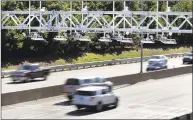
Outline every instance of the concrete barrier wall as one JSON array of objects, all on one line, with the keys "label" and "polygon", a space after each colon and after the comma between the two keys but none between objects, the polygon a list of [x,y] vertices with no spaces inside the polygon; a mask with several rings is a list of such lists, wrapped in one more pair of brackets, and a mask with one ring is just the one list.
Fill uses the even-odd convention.
[{"label": "concrete barrier wall", "polygon": [[41,88],[28,90],[15,92],[7,93],[1,95],[1,102],[2,106],[14,104],[24,102],[35,100],[42,99],[42,98],[46,98],[60,95],[62,94],[62,87],[64,86],[60,85],[56,85],[58,86],[53,86]]},{"label": "concrete barrier wall", "polygon": [[[63,85],[58,85],[56,86],[47,87],[41,88],[28,90],[2,94],[2,106],[14,104],[22,102],[25,102],[39,99],[56,96],[61,95],[62,95],[62,93]],[[159,71],[151,72],[140,74],[134,74],[130,75],[120,76],[109,78],[106,79],[110,81],[112,81],[116,87],[118,85],[129,84],[135,84],[139,82],[145,81],[151,79],[158,79],[180,75],[190,73],[192,73],[192,66],[188,66],[184,67],[171,69],[168,69]]]},{"label": "concrete barrier wall", "polygon": [[192,66],[186,66],[188,67],[183,67],[171,69],[161,70],[159,71],[149,72],[141,74],[135,74],[122,76],[118,76],[110,78],[107,78],[107,80],[111,81],[115,84],[113,85],[131,84],[131,85],[134,84],[151,79],[158,79],[170,77],[178,75],[180,75],[188,73],[192,73]]}]

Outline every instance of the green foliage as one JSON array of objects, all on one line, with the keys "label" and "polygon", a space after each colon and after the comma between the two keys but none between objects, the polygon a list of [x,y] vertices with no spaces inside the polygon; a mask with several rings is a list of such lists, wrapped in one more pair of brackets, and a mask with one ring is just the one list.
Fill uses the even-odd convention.
[{"label": "green foliage", "polygon": [[[118,59],[129,58],[140,57],[140,52],[136,50],[131,50],[133,51],[125,51],[120,54],[114,53],[111,54],[109,53],[103,55],[99,54],[91,53],[86,53],[80,57],[75,58],[77,59],[72,59],[70,63],[66,58],[59,58],[50,62],[38,62],[43,66],[60,65],[64,64],[73,63],[83,63],[87,62],[102,61],[107,60]],[[144,49],[144,56],[148,56],[155,55],[163,54],[180,53],[187,52],[191,51],[191,48],[188,48],[183,47],[179,48],[165,50],[163,49]],[[3,68],[3,70],[13,69],[17,68],[20,64],[19,65],[15,65],[8,63]],[[23,61],[22,64],[33,63],[35,62]]]},{"label": "green foliage", "polygon": [[[139,35],[134,35],[133,37],[135,44],[131,45],[115,43],[107,43],[96,41],[102,35],[96,34],[86,34],[91,37],[92,41],[91,43],[75,41],[56,42],[52,39],[58,34],[52,32],[48,33],[48,32],[42,33],[47,42],[33,41],[29,40],[29,38],[24,37],[23,33],[28,34],[28,30],[2,30],[2,37],[1,41],[2,45],[1,47],[2,51],[2,61],[8,61],[12,58],[17,59],[25,59],[30,57],[33,58],[45,58],[48,56],[55,57],[59,57],[57,61],[51,64],[58,63],[63,64],[67,62],[83,62],[87,61],[100,60],[113,59],[117,56],[116,58],[120,58],[136,56],[140,53],[136,52],[124,52],[120,55],[116,55],[119,51],[123,51],[126,49],[139,49]],[[149,11],[156,11],[156,0],[141,2],[140,0],[132,1],[127,1],[126,3],[129,8],[129,10],[134,11],[146,10]],[[29,7],[29,2],[13,1],[6,2],[2,2],[2,10],[8,11],[12,11],[16,10],[19,11],[24,10],[28,11]],[[47,1],[42,2],[42,6],[46,8],[46,10],[65,11],[70,11],[70,3],[68,0],[67,2],[59,1],[55,2]],[[109,11],[113,10],[112,6],[112,2],[91,2],[85,1],[83,6],[89,6],[87,10],[98,11]],[[192,5],[191,1],[186,2],[181,0],[180,3],[176,2],[170,2],[171,9],[174,11],[192,11]],[[175,37],[180,45],[192,45],[192,36],[185,34],[174,34],[173,37]],[[73,2],[72,7],[74,11],[80,11],[82,7],[81,1]],[[39,10],[39,1],[31,1],[31,11]],[[118,11],[123,10],[123,2],[116,2],[115,6]],[[160,2],[160,11],[165,11],[166,2]],[[112,21],[112,15],[105,15],[104,18],[108,21]],[[6,25],[10,26],[15,24],[13,20],[9,20]],[[30,24],[33,26],[37,26],[40,24],[36,21]],[[17,17],[22,21],[24,20],[24,16],[21,15]],[[75,18],[82,19],[82,15],[77,15]],[[135,16],[138,22],[140,21],[140,16]],[[49,18],[48,14],[45,20],[47,21]],[[178,24],[182,21],[180,20],[174,24]],[[164,20],[159,19],[160,20],[164,25]],[[185,28],[189,25],[185,24]],[[123,27],[123,24],[119,25]],[[82,58],[79,56],[85,56]],[[92,27],[97,27],[96,25]],[[62,58],[65,57],[65,60]],[[152,25],[155,26],[155,24]]]}]

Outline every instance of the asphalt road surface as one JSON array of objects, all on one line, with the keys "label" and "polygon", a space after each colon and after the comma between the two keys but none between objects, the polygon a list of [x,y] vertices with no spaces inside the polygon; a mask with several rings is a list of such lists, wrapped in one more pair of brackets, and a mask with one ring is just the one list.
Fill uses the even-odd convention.
[{"label": "asphalt road surface", "polygon": [[[52,86],[64,84],[65,80],[70,77],[89,76],[97,76],[106,78],[108,77],[112,77],[125,75],[139,73],[140,71],[140,63],[134,63],[130,64],[124,64],[109,66],[100,67],[84,69],[68,71],[59,72],[51,73],[51,74],[46,81],[39,80],[35,80],[31,82],[27,83],[13,83],[10,78],[8,78],[2,79],[2,93],[7,93],[11,92],[27,90],[32,89],[40,88],[50,86]],[[182,58],[170,58],[168,62],[168,68],[171,68],[184,66],[186,66],[182,64]],[[143,65],[144,73],[147,66],[147,62],[143,62],[145,63]]]},{"label": "asphalt road surface", "polygon": [[169,119],[186,114],[191,113],[192,111],[192,74],[187,74],[178,76],[156,80],[151,80],[142,82],[132,85],[120,88],[113,91],[120,96],[120,101],[119,105],[116,109],[108,108],[101,112],[97,113],[93,112],[89,110],[84,110],[77,111],[75,107],[68,102],[66,100],[63,96],[59,96],[51,98],[48,98],[36,101],[21,103],[15,105],[7,106],[2,106],[2,118],[5,119],[103,119],[119,119],[117,118],[126,119]]}]

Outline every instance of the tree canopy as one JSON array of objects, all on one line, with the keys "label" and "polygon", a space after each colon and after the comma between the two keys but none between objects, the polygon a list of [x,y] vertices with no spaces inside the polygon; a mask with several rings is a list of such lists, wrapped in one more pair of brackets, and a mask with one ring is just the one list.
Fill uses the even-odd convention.
[{"label": "tree canopy", "polygon": [[[82,42],[77,41],[55,42],[53,39],[58,33],[46,32],[45,31],[44,36],[47,42],[42,42],[32,41],[28,38],[24,37],[23,33],[27,33],[29,30],[2,30],[1,48],[2,50],[2,60],[10,59],[8,58],[13,57],[43,57],[48,55],[59,56],[72,56],[80,52],[99,52],[103,53],[111,51],[117,47],[123,48],[128,46],[127,44],[111,43],[104,43],[96,41],[99,35],[93,34],[89,34],[93,41],[92,43]],[[142,3],[138,0],[130,2],[128,1],[126,5],[129,7],[129,10],[136,11],[142,10],[151,11],[156,10],[155,1],[147,1]],[[14,1],[10,1],[8,2],[2,2],[2,10],[7,11],[13,11],[17,10],[19,11],[24,10],[28,10],[28,2]],[[58,11],[63,10],[70,10],[70,2],[60,2],[62,1],[55,2],[48,2],[42,2],[42,6],[49,10],[54,10]],[[103,10],[108,11],[112,10],[112,2],[84,2],[84,5],[89,6],[88,10],[98,11],[99,10]],[[192,11],[192,1],[181,1],[179,2],[170,2],[169,6],[171,6],[172,11],[184,11],[188,12]],[[180,45],[192,45],[192,35],[186,34],[176,34],[172,37],[175,37]],[[81,10],[81,1],[73,2],[73,10]],[[39,1],[31,1],[32,6],[31,9],[34,10],[39,10]],[[116,2],[116,10],[123,10],[123,2]],[[137,43],[139,36],[133,36],[136,44],[129,47],[137,48],[138,44]],[[160,2],[160,10],[163,11],[165,10],[166,2]],[[112,16],[104,16],[108,19],[111,19]],[[8,22],[7,25],[15,24],[12,22]],[[39,24],[35,22],[31,24]],[[22,19],[22,16],[19,18]]]}]

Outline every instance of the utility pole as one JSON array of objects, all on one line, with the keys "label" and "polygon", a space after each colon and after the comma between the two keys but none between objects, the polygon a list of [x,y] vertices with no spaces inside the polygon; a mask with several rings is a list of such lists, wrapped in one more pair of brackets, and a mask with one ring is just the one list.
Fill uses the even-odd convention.
[{"label": "utility pole", "polygon": [[143,45],[142,41],[143,37],[141,33],[140,42],[140,46],[141,56],[141,60],[140,69],[140,73],[143,73]]},{"label": "utility pole", "polygon": [[[140,69],[140,73],[143,73],[143,42],[142,41],[143,37],[143,33],[141,32],[140,31],[141,36],[140,37],[140,48],[141,54],[140,52],[141,56]],[[142,12],[143,10],[143,2],[141,3],[142,7]],[[142,20],[142,15],[141,18]]]},{"label": "utility pole", "polygon": [[[1,5],[2,1],[0,0],[0,21],[1,19],[0,24],[0,45],[2,42],[1,43],[2,35],[1,37],[2,33],[1,35],[2,29],[1,24],[2,18],[1,20],[2,14],[2,9],[1,11],[2,8],[1,7],[2,3]],[[2,116],[2,113],[0,113],[0,116]],[[1,54],[1,50],[0,48],[0,52]],[[1,60],[1,55],[0,58]],[[1,100],[1,96],[0,98]],[[1,102],[0,104],[1,106]],[[2,69],[1,68],[1,70],[2,70]]]}]

